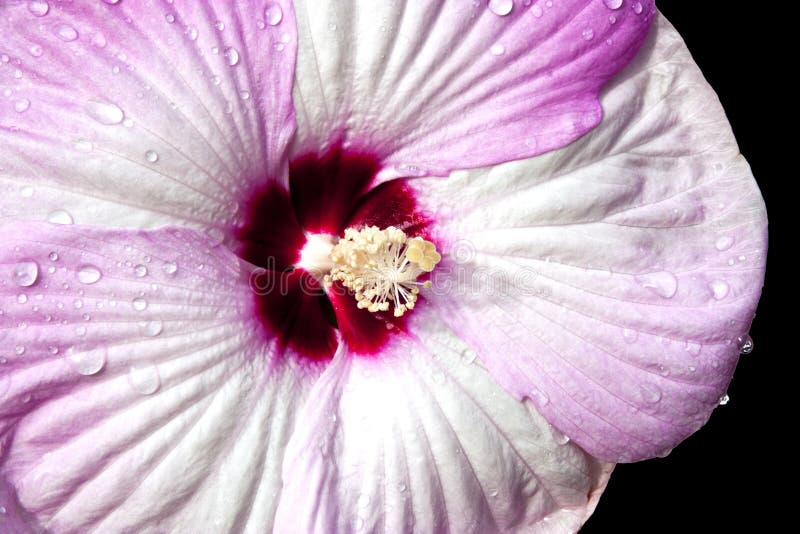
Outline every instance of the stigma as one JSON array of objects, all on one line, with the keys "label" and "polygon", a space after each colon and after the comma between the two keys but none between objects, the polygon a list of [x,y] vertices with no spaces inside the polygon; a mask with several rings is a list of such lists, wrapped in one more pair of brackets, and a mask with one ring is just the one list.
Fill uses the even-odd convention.
[{"label": "stigma", "polygon": [[351,228],[346,229],[343,237],[330,249],[329,258],[333,266],[328,274],[323,277],[325,285],[329,287],[337,281],[351,291],[359,308],[374,312],[392,311],[395,317],[400,317],[415,307],[421,287],[431,288],[431,281],[421,282],[417,280],[421,275],[431,272],[441,259],[434,244],[419,237],[409,237],[401,230],[391,226],[382,230],[374,225],[358,230]]}]

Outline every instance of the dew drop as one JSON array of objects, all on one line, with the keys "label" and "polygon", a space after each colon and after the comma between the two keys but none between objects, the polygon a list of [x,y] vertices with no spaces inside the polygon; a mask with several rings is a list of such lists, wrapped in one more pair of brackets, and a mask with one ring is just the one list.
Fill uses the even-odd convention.
[{"label": "dew drop", "polygon": [[609,23],[612,25],[616,24],[617,20],[617,17],[613,14],[609,16]]},{"label": "dew drop", "polygon": [[593,39],[594,37],[594,32],[595,31],[590,28],[588,28],[583,30],[582,35],[583,39],[588,41]]},{"label": "dew drop", "polygon": [[27,295],[23,293],[22,293],[18,295],[16,300],[18,304],[23,304],[27,303],[28,299]]},{"label": "dew drop", "polygon": [[676,294],[678,286],[678,281],[676,277],[673,273],[666,271],[659,271],[640,275],[635,277],[636,281],[643,287],[648,289],[663,298],[671,298]]},{"label": "dew drop", "polygon": [[102,277],[102,273],[100,269],[95,266],[86,264],[80,267],[77,273],[77,278],[80,283],[88,285],[93,284],[99,281]]},{"label": "dew drop", "polygon": [[227,47],[224,51],[224,56],[226,59],[229,66],[234,66],[238,64],[240,57],[238,51],[233,47]]},{"label": "dew drop", "polygon": [[513,7],[513,0],[489,0],[489,9],[495,14],[499,16],[506,16],[512,11]]},{"label": "dew drop", "polygon": [[30,287],[37,281],[39,274],[39,266],[34,260],[26,260],[16,264],[13,274],[14,282],[21,287]]},{"label": "dew drop", "polygon": [[214,25],[215,27],[218,31],[222,31],[225,29],[225,25],[224,22],[220,21],[216,21]]},{"label": "dew drop", "polygon": [[131,366],[128,373],[128,381],[131,387],[138,393],[144,395],[150,395],[156,392],[160,386],[160,377],[156,365],[149,364],[142,366]]},{"label": "dew drop", "polygon": [[490,49],[491,54],[497,56],[503,55],[505,53],[505,49],[504,45],[498,43],[491,46]]},{"label": "dew drop", "polygon": [[686,352],[693,356],[698,356],[702,349],[702,345],[695,342],[687,341],[685,347]]},{"label": "dew drop", "polygon": [[240,92],[240,96],[242,100],[249,100],[251,95],[249,91],[244,90]]},{"label": "dew drop", "polygon": [[67,354],[66,358],[75,371],[82,375],[89,376],[96,374],[105,366],[107,354],[104,347],[87,350],[80,350],[70,349]]},{"label": "dew drop", "polygon": [[640,386],[640,394],[642,399],[646,402],[652,404],[658,403],[662,397],[662,393],[660,389],[656,385],[647,383]]},{"label": "dew drop", "polygon": [[169,13],[165,15],[165,20],[170,24],[175,22],[175,17],[173,14]]},{"label": "dew drop", "polygon": [[178,268],[177,264],[173,262],[167,262],[162,265],[162,269],[165,273],[169,275],[173,275],[177,272]]},{"label": "dew drop", "polygon": [[472,364],[476,360],[478,355],[476,351],[470,348],[465,348],[461,353],[461,359],[463,364],[468,365]]},{"label": "dew drop", "polygon": [[751,354],[754,348],[754,343],[752,339],[749,334],[745,334],[737,338],[737,343],[739,350],[740,354],[745,355]]},{"label": "dew drop", "polygon": [[28,9],[34,16],[41,17],[47,15],[50,9],[49,2],[42,0],[32,0],[28,2]]},{"label": "dew drop", "polygon": [[729,285],[726,281],[722,280],[713,280],[709,285],[709,287],[712,292],[714,299],[721,300],[725,298],[729,293],[730,289]]},{"label": "dew drop", "polygon": [[66,225],[71,225],[74,221],[71,215],[67,211],[59,209],[60,210],[55,210],[49,213],[47,217],[47,221],[53,224]]},{"label": "dew drop", "polygon": [[543,11],[541,7],[538,5],[534,5],[531,10],[532,14],[536,17],[539,18],[543,15]]},{"label": "dew drop", "polygon": [[721,406],[725,406],[726,405],[730,402],[730,396],[726,393],[720,397],[718,404]]},{"label": "dew drop", "polygon": [[187,27],[185,33],[187,37],[190,41],[196,41],[198,37],[199,33],[196,27],[192,26],[188,26],[190,27]]},{"label": "dew drop", "polygon": [[148,270],[146,266],[141,264],[139,264],[134,267],[134,272],[136,276],[140,278],[144,277],[148,274]]},{"label": "dew drop", "polygon": [[148,321],[140,323],[140,330],[142,334],[148,337],[155,337],[159,335],[163,330],[163,321],[156,319],[154,320]]},{"label": "dew drop", "polygon": [[22,113],[26,111],[30,108],[30,100],[23,98],[24,99],[17,100],[14,104],[14,110],[18,113]]},{"label": "dew drop", "polygon": [[636,330],[628,329],[627,328],[622,330],[622,335],[625,342],[631,344],[635,342],[638,338],[639,333]]},{"label": "dew drop", "polygon": [[87,328],[85,326],[81,325],[75,328],[75,335],[79,337],[83,337],[85,336],[87,332]]},{"label": "dew drop", "polygon": [[148,304],[146,300],[142,297],[138,297],[134,299],[133,298],[132,305],[135,311],[143,311],[147,308]]},{"label": "dew drop", "polygon": [[359,508],[364,509],[368,507],[371,500],[370,496],[367,494],[362,494],[358,497],[357,502],[358,509]]},{"label": "dew drop", "polygon": [[265,22],[271,26],[275,26],[279,24],[282,20],[283,16],[282,8],[278,4],[272,3],[265,9]]},{"label": "dew drop", "polygon": [[606,7],[610,9],[615,10],[619,9],[623,4],[623,0],[604,0]]},{"label": "dew drop", "polygon": [[152,163],[156,163],[158,161],[159,157],[158,153],[153,150],[149,150],[145,152],[145,158],[148,162]]},{"label": "dew drop", "polygon": [[85,107],[87,114],[96,121],[104,125],[115,125],[121,123],[124,118],[124,112],[116,105],[98,100],[90,100]]},{"label": "dew drop", "polygon": [[716,241],[715,246],[718,251],[724,251],[729,250],[733,246],[734,242],[734,238],[729,236],[722,236]]},{"label": "dew drop", "polygon": [[48,257],[52,262],[58,261],[59,257],[58,253],[54,251],[53,251],[49,253]]},{"label": "dew drop", "polygon": [[59,24],[56,28],[56,33],[59,38],[64,41],[67,42],[75,41],[78,37],[78,33],[74,28],[66,24]]},{"label": "dew drop", "polygon": [[23,355],[24,354],[26,350],[24,346],[16,346],[15,349],[15,354],[19,356]]},{"label": "dew drop", "polygon": [[637,15],[642,13],[643,11],[643,7],[641,3],[642,2],[637,1],[632,4],[632,8],[633,10]]}]

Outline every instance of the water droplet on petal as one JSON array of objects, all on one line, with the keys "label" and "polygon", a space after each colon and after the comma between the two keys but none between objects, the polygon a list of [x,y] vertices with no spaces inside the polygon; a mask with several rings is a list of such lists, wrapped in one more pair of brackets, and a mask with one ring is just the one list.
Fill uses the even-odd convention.
[{"label": "water droplet on petal", "polygon": [[59,257],[58,253],[54,251],[49,253],[48,257],[52,262],[58,261]]},{"label": "water droplet on petal", "polygon": [[720,397],[718,405],[722,406],[727,405],[730,401],[730,396],[726,393]]},{"label": "water droplet on petal", "polygon": [[143,311],[147,308],[148,304],[146,300],[142,297],[138,297],[134,299],[133,298],[132,305],[135,311]]},{"label": "water droplet on petal", "polygon": [[35,192],[34,188],[30,186],[24,186],[20,191],[20,195],[24,198],[29,198],[33,196]]},{"label": "water droplet on petal", "polygon": [[50,7],[48,2],[43,0],[32,0],[28,2],[28,10],[34,15],[38,17],[45,16],[49,11]]},{"label": "water droplet on petal", "polygon": [[226,59],[229,66],[234,66],[238,64],[240,56],[237,50],[233,47],[227,47],[224,51],[224,56]]},{"label": "water droplet on petal", "polygon": [[266,23],[272,26],[276,26],[282,21],[283,15],[282,9],[279,4],[271,3],[265,10],[265,19]]},{"label": "water droplet on petal", "polygon": [[104,125],[115,125],[121,123],[124,118],[124,112],[117,106],[110,103],[97,100],[90,100],[85,107],[87,113],[91,118]]},{"label": "water droplet on petal", "polygon": [[530,398],[535,401],[535,402],[539,407],[546,406],[550,400],[548,396],[538,389],[533,389],[530,394]]},{"label": "water droplet on petal", "polygon": [[715,246],[718,251],[724,251],[729,250],[733,246],[734,242],[734,238],[729,236],[723,236],[716,240]]},{"label": "water droplet on petal", "polygon": [[16,284],[21,287],[30,287],[35,283],[39,275],[39,266],[34,260],[28,260],[17,263],[14,269],[13,277]]},{"label": "water droplet on petal", "polygon": [[70,225],[74,222],[72,217],[67,211],[58,209],[60,210],[55,210],[50,213],[47,218],[47,221],[53,224],[66,225]]},{"label": "water droplet on petal", "polygon": [[647,383],[640,386],[640,394],[643,400],[648,403],[653,404],[657,403],[661,400],[662,396],[662,391],[656,385]]},{"label": "water droplet on petal", "polygon": [[128,376],[128,381],[131,387],[138,393],[144,395],[150,395],[156,392],[160,386],[160,377],[156,365],[148,364],[143,366],[133,366],[129,369]]},{"label": "water droplet on petal", "polygon": [[462,363],[466,365],[470,365],[476,360],[478,355],[476,351],[470,348],[467,348],[462,351],[461,355]]},{"label": "water droplet on petal", "polygon": [[19,356],[23,355],[24,354],[26,350],[24,346],[16,346],[15,349],[15,354]]},{"label": "water droplet on petal", "polygon": [[635,330],[624,328],[622,332],[623,339],[628,343],[634,343],[638,338],[639,333]]},{"label": "water droplet on petal", "polygon": [[722,280],[714,280],[709,284],[709,288],[711,289],[714,299],[721,300],[725,298],[729,293],[730,289],[729,285],[726,281]]},{"label": "water droplet on petal", "polygon": [[196,27],[192,26],[188,26],[186,30],[186,34],[187,38],[191,41],[195,41],[198,37],[199,33]]},{"label": "water droplet on petal", "polygon": [[14,110],[18,113],[22,113],[26,111],[30,108],[30,100],[23,98],[24,99],[17,100],[14,104]]},{"label": "water droplet on petal", "polygon": [[76,40],[78,37],[78,33],[73,27],[66,24],[59,24],[56,28],[56,35],[62,40],[66,42],[70,42]]},{"label": "water droplet on petal", "polygon": [[643,11],[643,7],[641,3],[642,2],[637,1],[632,4],[632,8],[633,10],[637,15],[642,13]]},{"label": "water droplet on petal", "polygon": [[216,228],[211,228],[206,231],[207,236],[210,238],[210,246],[215,247],[223,243],[225,235],[220,229]]},{"label": "water droplet on petal", "polygon": [[531,11],[534,16],[538,18],[540,18],[543,14],[543,9],[537,4],[532,7]]},{"label": "water droplet on petal", "polygon": [[23,304],[27,303],[28,299],[27,295],[23,293],[17,296],[17,303],[19,304]]},{"label": "water droplet on petal", "polygon": [[152,163],[156,163],[158,161],[159,157],[158,153],[153,150],[149,150],[145,152],[145,158],[148,162]]},{"label": "water droplet on petal", "polygon": [[104,347],[87,350],[82,350],[70,349],[67,354],[66,358],[75,371],[82,375],[89,376],[96,374],[105,366],[107,354]]},{"label": "water droplet on petal", "polygon": [[362,494],[358,497],[357,502],[357,507],[362,509],[367,508],[371,500],[370,496],[367,494]]},{"label": "water droplet on petal", "polygon": [[643,287],[648,289],[663,298],[671,298],[676,294],[678,286],[678,281],[676,277],[673,273],[666,271],[660,271],[635,276],[636,281]]},{"label": "water droplet on petal", "polygon": [[77,278],[80,283],[89,285],[97,282],[102,278],[102,273],[100,269],[95,266],[91,265],[82,265],[77,272]]},{"label": "water droplet on petal", "polygon": [[501,44],[498,43],[491,46],[490,49],[491,54],[497,56],[501,55],[505,53],[505,47]]},{"label": "water droplet on petal", "polygon": [[173,14],[169,13],[165,15],[165,20],[170,24],[175,22],[175,17]]},{"label": "water droplet on petal", "polygon": [[512,11],[513,7],[513,0],[489,0],[489,9],[495,14],[499,16],[503,16],[507,15]]},{"label": "water droplet on petal", "polygon": [[156,319],[155,320],[147,321],[140,324],[140,330],[142,334],[148,337],[155,337],[159,335],[163,330],[163,321]]},{"label": "water droplet on petal", "polygon": [[588,41],[593,39],[594,37],[594,32],[595,31],[590,28],[588,28],[583,30],[582,35],[583,39]]},{"label": "water droplet on petal", "polygon": [[225,25],[224,22],[220,21],[216,21],[214,25],[215,27],[218,31],[222,31],[225,29]]},{"label": "water droplet on petal", "polygon": [[177,272],[178,268],[177,264],[173,262],[167,262],[162,265],[162,269],[166,274],[173,275]]},{"label": "water droplet on petal", "polygon": [[148,274],[148,270],[146,266],[141,264],[139,264],[134,267],[134,272],[136,276],[140,278],[144,277]]},{"label": "water droplet on petal", "polygon": [[615,10],[619,9],[623,4],[623,0],[604,0],[605,5],[610,9]]},{"label": "water droplet on petal", "polygon": [[686,352],[693,356],[698,356],[702,349],[702,345],[698,343],[694,342],[687,341],[685,347]]},{"label": "water droplet on petal", "polygon": [[752,339],[749,334],[744,334],[737,339],[737,343],[739,350],[740,354],[745,355],[751,354],[754,348],[754,343]]}]

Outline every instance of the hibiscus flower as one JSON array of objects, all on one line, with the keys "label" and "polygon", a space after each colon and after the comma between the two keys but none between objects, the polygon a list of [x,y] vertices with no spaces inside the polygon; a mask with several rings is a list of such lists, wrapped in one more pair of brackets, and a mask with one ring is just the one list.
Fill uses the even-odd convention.
[{"label": "hibiscus flower", "polygon": [[715,98],[674,30],[647,1],[609,0],[449,2],[102,2],[65,4],[40,0],[0,5],[2,99],[0,103],[0,221],[0,408],[2,517],[10,530],[66,532],[468,532],[576,530],[591,513],[615,463],[662,455],[704,423],[726,389],[757,301],[764,268],[766,218],[761,198]]}]

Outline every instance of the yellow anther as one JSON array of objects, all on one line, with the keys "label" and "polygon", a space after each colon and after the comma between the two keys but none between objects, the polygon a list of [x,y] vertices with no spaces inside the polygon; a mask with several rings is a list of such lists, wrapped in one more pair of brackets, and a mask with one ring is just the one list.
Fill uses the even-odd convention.
[{"label": "yellow anther", "polygon": [[359,308],[375,312],[388,311],[392,306],[394,316],[399,317],[414,307],[421,287],[431,288],[431,281],[417,282],[418,276],[432,271],[441,258],[434,244],[419,237],[410,238],[400,229],[393,227],[383,229],[374,226],[356,230],[348,227],[344,236],[331,250],[330,258],[336,265],[323,280],[329,285],[337,281],[353,292]]}]

